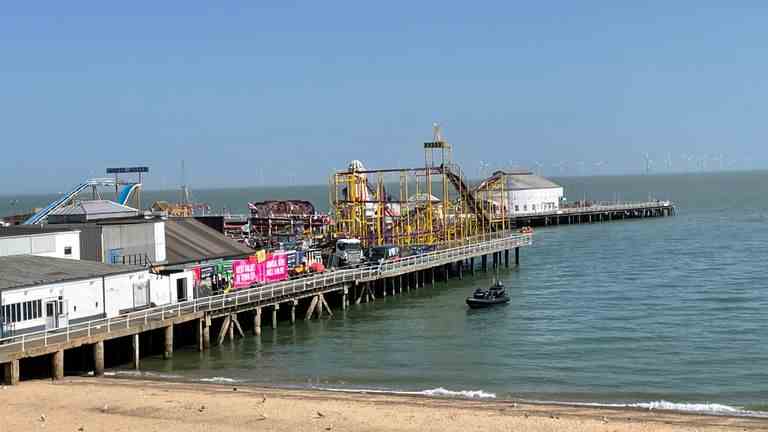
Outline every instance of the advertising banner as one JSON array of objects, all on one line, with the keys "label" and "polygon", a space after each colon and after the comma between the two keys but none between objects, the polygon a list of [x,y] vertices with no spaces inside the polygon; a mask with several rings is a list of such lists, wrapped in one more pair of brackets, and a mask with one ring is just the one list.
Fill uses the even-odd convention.
[{"label": "advertising banner", "polygon": [[232,262],[233,276],[233,288],[236,289],[248,287],[259,281],[259,276],[261,272],[258,271],[258,264],[253,260],[235,260]]},{"label": "advertising banner", "polygon": [[272,282],[286,280],[288,276],[287,256],[283,253],[270,255],[263,264],[265,267],[265,275],[264,273],[265,282]]}]

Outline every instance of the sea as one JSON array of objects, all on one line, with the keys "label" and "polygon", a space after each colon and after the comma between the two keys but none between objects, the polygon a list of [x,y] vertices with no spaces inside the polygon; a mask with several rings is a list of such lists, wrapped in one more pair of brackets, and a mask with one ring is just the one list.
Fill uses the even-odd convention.
[{"label": "sea", "polygon": [[[556,178],[569,200],[632,201],[651,199],[673,200],[679,208],[677,216],[536,229],[533,246],[522,249],[520,267],[498,272],[513,300],[506,306],[477,311],[468,309],[463,300],[476,288],[489,286],[493,273],[483,273],[359,305],[323,319],[264,328],[261,337],[248,336],[201,353],[181,347],[170,361],[155,357],[142,358],[142,377],[191,381],[318,388],[341,391],[389,392],[454,397],[508,399],[673,409],[711,413],[768,416],[768,202],[765,196],[768,171]],[[326,186],[195,190],[194,199],[234,213],[246,213],[246,202],[268,199],[308,199],[320,210],[328,209]],[[55,196],[0,196],[0,214],[44,204]],[[144,202],[160,199],[176,200],[176,191],[145,191]],[[131,376],[126,367],[113,370],[113,374]]]}]

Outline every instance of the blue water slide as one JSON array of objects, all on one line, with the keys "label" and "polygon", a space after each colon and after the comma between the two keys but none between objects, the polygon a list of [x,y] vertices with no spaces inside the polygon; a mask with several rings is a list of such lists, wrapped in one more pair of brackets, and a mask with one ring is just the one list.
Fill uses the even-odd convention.
[{"label": "blue water slide", "polygon": [[127,183],[122,189],[119,194],[117,202],[122,205],[126,205],[130,197],[134,191],[141,187],[141,183]]},{"label": "blue water slide", "polygon": [[40,222],[44,219],[51,213],[61,207],[78,194],[90,186],[91,186],[91,182],[84,182],[76,186],[71,190],[45,207],[34,214],[22,224],[28,225],[41,223]]}]

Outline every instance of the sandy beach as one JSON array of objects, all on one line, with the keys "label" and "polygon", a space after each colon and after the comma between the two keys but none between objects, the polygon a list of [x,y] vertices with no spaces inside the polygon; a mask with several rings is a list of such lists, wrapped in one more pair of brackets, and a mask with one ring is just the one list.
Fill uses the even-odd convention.
[{"label": "sandy beach", "polygon": [[603,409],[572,406],[530,404],[509,401],[463,400],[377,394],[342,393],[323,391],[297,390],[113,379],[71,378],[59,382],[29,381],[13,387],[4,387],[0,392],[0,431],[163,431],[167,432],[264,430],[269,431],[571,431],[743,431],[768,430],[768,420],[748,418],[700,415],[633,409]]}]

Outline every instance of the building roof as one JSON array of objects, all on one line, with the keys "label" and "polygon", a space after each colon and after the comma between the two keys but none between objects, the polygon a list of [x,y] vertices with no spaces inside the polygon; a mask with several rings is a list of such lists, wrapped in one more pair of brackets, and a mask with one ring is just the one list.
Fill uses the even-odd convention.
[{"label": "building roof", "polygon": [[36,235],[41,235],[53,233],[78,231],[77,229],[69,227],[63,227],[44,225],[13,225],[8,227],[0,227],[0,238],[7,237],[18,237]]},{"label": "building roof", "polygon": [[197,262],[214,259],[245,256],[253,254],[254,250],[227,237],[193,218],[170,218],[165,222],[166,248],[166,264],[170,265]]},{"label": "building roof", "polygon": [[68,206],[58,209],[50,214],[48,218],[50,222],[59,220],[64,222],[75,221],[81,222],[117,218],[134,217],[138,215],[139,211],[134,208],[119,204],[115,202],[107,200],[92,200],[90,201],[80,201]]},{"label": "building roof", "polygon": [[510,174],[505,176],[507,181],[505,186],[507,190],[518,190],[539,189],[560,188],[561,186],[543,177],[533,174]]},{"label": "building roof", "polygon": [[16,255],[0,257],[0,291],[39,285],[84,280],[106,276],[130,273],[146,270],[142,266],[110,265],[98,262],[28,255]]}]

